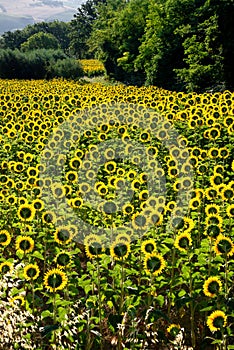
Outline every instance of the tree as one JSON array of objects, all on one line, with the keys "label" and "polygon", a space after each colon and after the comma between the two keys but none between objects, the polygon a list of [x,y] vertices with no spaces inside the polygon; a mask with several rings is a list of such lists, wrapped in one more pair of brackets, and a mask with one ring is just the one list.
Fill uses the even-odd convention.
[{"label": "tree", "polygon": [[139,53],[138,50],[141,38],[144,32],[145,24],[145,20],[147,13],[149,0],[131,0],[133,1],[120,0],[116,1],[108,0],[106,4],[98,8],[98,17],[93,26],[93,30],[90,38],[88,41],[90,49],[93,51],[104,64],[108,75],[129,83],[142,83],[143,79],[141,75],[142,72],[136,72],[134,65],[134,61]]},{"label": "tree", "polygon": [[87,41],[90,36],[92,30],[92,26],[94,22],[97,18],[97,8],[99,4],[104,4],[107,0],[87,0],[85,3],[81,4],[80,8],[78,8],[78,12],[74,15],[74,19],[70,23],[71,27],[70,36],[69,34],[70,39],[70,43],[69,50],[75,57],[80,58],[89,58],[90,56],[88,52],[88,48]]},{"label": "tree", "polygon": [[22,45],[21,43],[21,50],[24,51],[28,51],[38,49],[53,49],[55,50],[60,48],[59,42],[58,41],[55,37],[54,35],[41,32],[34,34],[27,39]]}]

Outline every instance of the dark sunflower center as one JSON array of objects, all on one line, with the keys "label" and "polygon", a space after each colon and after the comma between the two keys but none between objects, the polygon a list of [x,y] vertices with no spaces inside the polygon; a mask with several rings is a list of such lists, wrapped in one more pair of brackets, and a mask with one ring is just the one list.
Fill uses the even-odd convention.
[{"label": "dark sunflower center", "polygon": [[1,233],[3,234],[0,234],[0,243],[5,243],[7,240],[7,235],[5,233]]},{"label": "dark sunflower center", "polygon": [[233,195],[233,191],[230,189],[226,189],[224,192],[224,197],[227,199],[232,199]]},{"label": "dark sunflower center", "polygon": [[213,294],[217,293],[219,290],[219,283],[218,285],[217,281],[211,281],[213,282],[209,283],[208,287],[208,291]]},{"label": "dark sunflower center", "polygon": [[181,217],[174,217],[172,221],[173,228],[174,227],[178,229],[182,229],[184,226],[184,219]]},{"label": "dark sunflower center", "polygon": [[179,328],[175,327],[174,327],[170,330],[170,334],[174,337],[176,337],[177,336],[179,332]]},{"label": "dark sunflower center", "polygon": [[102,253],[102,246],[100,242],[92,242],[89,246],[89,250],[92,255],[98,255]]},{"label": "dark sunflower center", "polygon": [[222,328],[224,324],[224,318],[221,316],[219,316],[215,318],[213,322],[213,325],[217,328]]},{"label": "dark sunflower center", "polygon": [[145,247],[145,251],[148,253],[151,253],[154,249],[154,245],[151,243],[147,243]]},{"label": "dark sunflower center", "polygon": [[218,249],[220,253],[229,253],[231,251],[232,247],[231,243],[227,240],[225,239],[223,239],[219,241],[218,245]]},{"label": "dark sunflower center", "polygon": [[209,225],[207,229],[207,234],[213,237],[217,237],[219,235],[220,231],[220,229],[217,225],[213,224],[214,225]]},{"label": "dark sunflower center", "polygon": [[7,265],[3,265],[2,270],[2,271],[4,274],[10,271],[10,267]]},{"label": "dark sunflower center", "polygon": [[143,140],[147,140],[149,138],[149,134],[147,133],[142,133],[141,136],[142,141]]},{"label": "dark sunflower center", "polygon": [[68,175],[68,180],[73,181],[74,181],[76,177],[75,174],[71,173]]},{"label": "dark sunflower center", "polygon": [[179,246],[182,248],[187,248],[189,244],[189,239],[186,237],[182,237],[179,241]]},{"label": "dark sunflower center", "polygon": [[144,227],[147,221],[145,216],[141,215],[138,215],[135,219],[135,224],[139,227]]},{"label": "dark sunflower center", "polygon": [[67,266],[69,264],[70,260],[70,258],[68,254],[64,253],[60,254],[57,258],[57,263],[62,266]]},{"label": "dark sunflower center", "polygon": [[30,247],[30,242],[27,240],[22,240],[19,245],[20,249],[24,251],[28,250]]},{"label": "dark sunflower center", "polygon": [[119,257],[120,258],[125,256],[126,255],[128,250],[127,251],[127,246],[125,245],[126,244],[121,243],[117,244],[114,248],[114,251],[115,255]]},{"label": "dark sunflower center", "polygon": [[35,268],[32,267],[28,269],[27,272],[27,276],[31,278],[32,278],[36,275],[37,271]]},{"label": "dark sunflower center", "polygon": [[59,240],[65,242],[69,237],[69,231],[64,229],[60,229],[62,230],[59,230],[57,236]]},{"label": "dark sunflower center", "polygon": [[80,165],[80,161],[78,160],[73,160],[72,165],[74,168],[78,169]]},{"label": "dark sunflower center", "polygon": [[147,261],[147,267],[150,272],[153,273],[159,270],[161,266],[161,262],[159,258],[157,257],[150,257]]},{"label": "dark sunflower center", "polygon": [[117,211],[117,207],[115,203],[111,201],[107,201],[104,205],[103,208],[104,212],[108,214],[113,213],[115,213]]},{"label": "dark sunflower center", "polygon": [[31,217],[32,213],[31,209],[29,208],[25,208],[27,207],[23,208],[20,210],[20,215],[23,219],[27,219]]},{"label": "dark sunflower center", "polygon": [[55,273],[51,275],[48,278],[48,285],[52,288],[59,288],[57,287],[61,286],[62,282],[62,278],[60,274]]},{"label": "dark sunflower center", "polygon": [[52,214],[47,213],[46,215],[45,213],[44,220],[45,222],[50,223],[53,221],[53,218]]}]

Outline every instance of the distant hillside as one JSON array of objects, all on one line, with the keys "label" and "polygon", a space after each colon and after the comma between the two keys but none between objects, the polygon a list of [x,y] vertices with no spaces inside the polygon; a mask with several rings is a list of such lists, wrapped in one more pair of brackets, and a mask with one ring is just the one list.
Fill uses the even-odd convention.
[{"label": "distant hillside", "polygon": [[71,20],[76,12],[78,7],[86,0],[22,0],[0,0],[0,35],[7,31],[15,30],[24,28],[26,25],[35,23],[43,21],[47,21],[58,20],[67,22]]}]

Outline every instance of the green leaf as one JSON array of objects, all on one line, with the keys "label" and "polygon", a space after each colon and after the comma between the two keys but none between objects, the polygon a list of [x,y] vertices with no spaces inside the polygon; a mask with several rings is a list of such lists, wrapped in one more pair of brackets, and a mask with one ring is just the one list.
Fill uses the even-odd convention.
[{"label": "green leaf", "polygon": [[46,310],[42,312],[41,315],[43,319],[47,317],[49,317],[53,318],[53,313],[48,310]]},{"label": "green leaf", "polygon": [[41,260],[44,260],[44,258],[42,254],[38,251],[34,251],[32,255],[33,256]]}]

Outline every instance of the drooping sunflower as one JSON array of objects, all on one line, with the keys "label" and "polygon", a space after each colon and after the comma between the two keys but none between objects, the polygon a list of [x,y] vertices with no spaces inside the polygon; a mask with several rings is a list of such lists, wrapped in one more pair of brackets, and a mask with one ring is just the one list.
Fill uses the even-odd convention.
[{"label": "drooping sunflower", "polygon": [[44,279],[44,285],[50,292],[54,292],[58,290],[63,290],[65,286],[66,286],[68,282],[68,278],[65,272],[64,272],[57,268],[53,268],[55,269],[50,270],[45,274]]},{"label": "drooping sunflower", "polygon": [[211,332],[213,332],[217,331],[226,326],[227,322],[227,317],[224,312],[220,310],[217,310],[213,312],[208,316],[207,323],[207,325],[209,328]]},{"label": "drooping sunflower", "polygon": [[35,209],[31,204],[26,203],[19,206],[18,211],[17,213],[20,220],[27,221],[32,221],[34,219],[36,210]]},{"label": "drooping sunflower", "polygon": [[150,254],[156,251],[156,243],[154,239],[149,239],[144,241],[143,241],[141,245],[141,251],[145,254]]},{"label": "drooping sunflower", "polygon": [[113,242],[110,248],[110,254],[113,259],[118,260],[125,260],[129,256],[130,250],[130,244],[128,241],[124,240],[120,240],[118,239]]},{"label": "drooping sunflower", "polygon": [[11,241],[11,237],[10,233],[6,230],[0,230],[0,246],[1,246],[5,247],[9,245]]},{"label": "drooping sunflower", "polygon": [[34,241],[31,237],[27,236],[18,236],[16,239],[16,250],[23,254],[26,254],[32,252],[34,248]]},{"label": "drooping sunflower", "polygon": [[188,249],[191,245],[192,247],[192,242],[191,235],[187,232],[183,232],[177,236],[175,240],[174,245],[179,251],[183,252],[187,252]]},{"label": "drooping sunflower", "polygon": [[30,264],[26,266],[25,266],[23,271],[23,275],[26,280],[33,280],[37,279],[40,273],[40,270],[37,264]]},{"label": "drooping sunflower", "polygon": [[203,287],[203,291],[206,296],[211,297],[211,298],[216,297],[217,293],[219,293],[222,287],[222,284],[219,278],[217,277],[210,277],[204,282]]},{"label": "drooping sunflower", "polygon": [[215,253],[218,255],[225,254],[227,254],[227,256],[232,256],[234,253],[234,245],[231,239],[230,238],[225,236],[221,234],[219,234],[216,239],[214,246]]},{"label": "drooping sunflower", "polygon": [[162,255],[161,255],[154,252],[150,254],[146,254],[144,260],[144,267],[147,274],[152,274],[156,276],[160,274],[165,267],[166,265],[166,263]]}]

